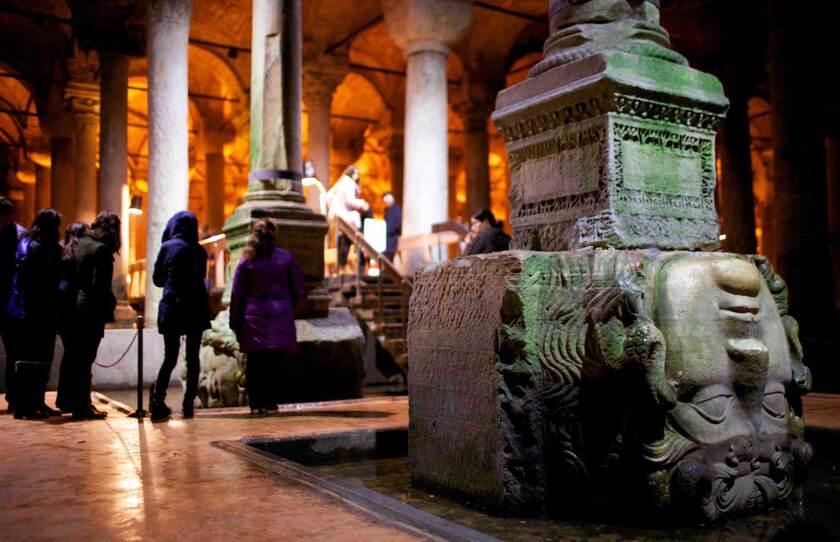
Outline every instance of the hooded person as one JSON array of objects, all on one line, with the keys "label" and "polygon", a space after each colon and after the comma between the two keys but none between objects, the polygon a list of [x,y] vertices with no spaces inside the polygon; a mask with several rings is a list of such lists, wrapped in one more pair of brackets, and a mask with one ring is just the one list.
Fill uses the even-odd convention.
[{"label": "hooded person", "polygon": [[154,266],[153,279],[155,285],[164,289],[158,311],[158,330],[164,337],[164,360],[151,392],[150,407],[152,418],[159,420],[168,418],[172,412],[165,403],[166,394],[172,372],[177,362],[180,346],[180,336],[186,336],[186,352],[187,380],[182,412],[186,419],[193,416],[200,369],[199,352],[203,330],[210,328],[210,314],[209,297],[205,282],[207,263],[207,253],[198,241],[198,220],[192,212],[182,210],[169,219],[163,233],[161,247]]}]

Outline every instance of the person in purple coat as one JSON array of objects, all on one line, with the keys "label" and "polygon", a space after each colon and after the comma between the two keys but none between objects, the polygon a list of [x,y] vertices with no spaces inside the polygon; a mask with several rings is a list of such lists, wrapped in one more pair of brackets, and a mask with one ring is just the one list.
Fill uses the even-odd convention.
[{"label": "person in purple coat", "polygon": [[275,228],[273,222],[262,218],[253,224],[250,236],[234,276],[230,306],[230,325],[238,340],[241,352],[247,354],[246,377],[246,387],[252,414],[256,415],[277,410],[277,397],[274,390],[278,383],[278,367],[284,362],[283,357],[295,354],[297,347],[294,308],[296,301],[304,296],[304,281],[301,267],[291,253],[275,246]]}]

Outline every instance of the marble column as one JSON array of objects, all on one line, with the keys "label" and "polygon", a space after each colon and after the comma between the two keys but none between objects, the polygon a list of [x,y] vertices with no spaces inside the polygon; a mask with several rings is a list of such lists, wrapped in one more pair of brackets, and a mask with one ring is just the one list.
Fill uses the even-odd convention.
[{"label": "marble column", "polygon": [[[127,234],[127,217],[123,215],[123,193],[127,180],[127,93],[129,60],[126,56],[104,53],[100,54],[100,131],[99,150],[100,162],[99,185],[99,210],[106,210],[116,213],[123,223],[123,228]],[[114,274],[115,290],[124,294],[129,262],[127,245],[115,258]]]},{"label": "marble column", "polygon": [[36,184],[35,195],[35,202],[36,212],[45,208],[50,207],[51,203],[51,168],[40,164],[35,164],[35,171]]},{"label": "marble column", "polygon": [[36,207],[36,184],[23,183],[22,188],[24,195],[22,202],[23,202],[23,206],[18,215],[21,223],[27,225],[31,224],[34,219],[38,209]]},{"label": "marble column", "polygon": [[68,224],[72,221],[91,223],[97,214],[98,206],[97,165],[97,155],[98,143],[97,138],[99,119],[98,111],[99,105],[99,89],[93,84],[89,82],[70,82],[65,92],[71,107],[74,123],[74,144],[76,191],[72,218],[65,216],[64,222]]},{"label": "marble column", "polygon": [[51,207],[59,211],[63,216],[64,223],[70,223],[75,213],[76,185],[75,179],[73,141],[70,137],[52,137],[50,141],[51,161]]},{"label": "marble column", "polygon": [[489,146],[488,121],[493,109],[493,102],[477,102],[470,101],[459,104],[456,110],[463,119],[464,127],[464,162],[466,177],[466,214],[471,215],[481,209],[491,207],[489,161]]},{"label": "marble column", "polygon": [[451,46],[471,22],[472,8],[469,3],[453,0],[382,0],[385,17],[391,36],[404,51],[407,61],[404,174],[403,232],[405,236],[430,233],[433,225],[448,220],[448,98],[446,62]]},{"label": "marble column", "polygon": [[[331,185],[330,172],[330,115],[333,96],[338,85],[342,82],[349,70],[349,66],[346,58],[323,55],[304,58],[303,83],[303,97],[307,107],[309,119],[308,130],[308,159],[313,161],[318,180],[328,189]],[[317,196],[314,200],[314,207],[312,200],[306,203],[317,212],[320,208]]]},{"label": "marble column", "polygon": [[[777,255],[776,270],[787,281],[790,292],[790,313],[800,321],[803,336],[810,337],[829,331],[834,302],[826,203],[826,159],[823,120],[813,106],[819,98],[814,92],[821,87],[819,62],[814,53],[814,34],[808,30],[809,16],[798,6],[788,1],[774,0],[770,3],[769,82],[772,110],[774,172],[773,214]],[[820,369],[812,365],[816,377]]]},{"label": "marble column", "polygon": [[[191,10],[191,0],[149,0],[147,6],[148,72],[149,88],[148,97],[149,149],[146,262],[148,272],[152,267],[160,246],[162,233],[167,221],[175,212],[187,209],[189,196],[188,163],[188,70],[187,57]],[[145,315],[150,324],[156,321],[157,309],[161,293],[160,289],[154,286],[149,276],[146,281]]]},{"label": "marble column", "polygon": [[[248,189],[243,202],[226,222],[224,229],[231,254],[230,261],[237,262],[248,236],[251,225],[256,218],[272,218],[277,226],[277,243],[295,255],[302,267],[307,291],[296,318],[327,317],[331,298],[324,286],[324,239],[327,229],[326,219],[306,205],[301,181],[302,173],[301,103],[302,99],[302,28],[300,0],[253,0],[251,72],[251,110],[250,169]],[[230,280],[223,299],[230,299]],[[228,277],[233,275],[229,268]]]},{"label": "marble column", "polygon": [[391,190],[396,200],[401,206],[403,205],[404,171],[404,135],[401,129],[399,130],[392,128],[391,134],[388,138],[387,149],[387,153],[391,174]]},{"label": "marble column", "polygon": [[207,131],[205,135],[206,207],[206,222],[211,232],[220,233],[224,224],[225,184],[225,159],[223,150],[225,135],[219,132]]},{"label": "marble column", "polygon": [[123,188],[127,181],[127,93],[129,58],[120,55],[102,54],[100,66],[100,93],[101,97],[100,120],[100,160],[99,209],[121,214]]}]

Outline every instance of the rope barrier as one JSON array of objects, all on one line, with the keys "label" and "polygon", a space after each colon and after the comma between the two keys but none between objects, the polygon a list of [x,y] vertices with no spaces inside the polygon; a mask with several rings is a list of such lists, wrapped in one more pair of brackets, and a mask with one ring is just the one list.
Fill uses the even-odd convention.
[{"label": "rope barrier", "polygon": [[137,339],[139,331],[135,333],[135,334],[123,353],[119,357],[117,360],[110,364],[102,364],[98,362],[94,361],[94,364],[100,367],[105,368],[112,368],[121,363],[132,347]]}]

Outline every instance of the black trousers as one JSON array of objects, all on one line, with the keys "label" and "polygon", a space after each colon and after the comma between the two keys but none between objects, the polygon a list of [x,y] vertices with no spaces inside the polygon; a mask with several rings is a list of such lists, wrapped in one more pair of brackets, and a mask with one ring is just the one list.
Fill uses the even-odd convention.
[{"label": "black trousers", "polygon": [[[44,398],[54,351],[56,333],[55,329],[40,322],[22,320],[8,319],[4,324],[3,337],[6,354],[5,380],[6,390],[6,399],[10,408],[15,409],[19,401],[39,407],[44,403]],[[29,375],[26,380],[25,390],[18,385],[18,374],[15,366],[18,361],[31,362],[38,362],[42,364],[38,371],[37,377]]]},{"label": "black trousers", "polygon": [[[187,378],[184,404],[190,404],[196,399],[200,369],[199,352],[201,344],[202,330],[186,334],[186,356]],[[164,360],[158,375],[155,387],[155,397],[162,403],[165,399],[172,372],[177,364],[180,347],[180,334],[174,333],[164,333],[164,345],[165,349]]]},{"label": "black trousers", "polygon": [[347,236],[340,232],[337,237],[337,242],[338,262],[339,266],[343,266],[347,265],[350,249],[352,245],[351,240]]},{"label": "black trousers", "polygon": [[59,409],[64,412],[85,413],[91,404],[91,389],[92,369],[103,334],[102,328],[96,326],[90,327],[81,325],[61,334],[64,351],[60,369],[57,399],[56,403]]},{"label": "black trousers", "polygon": [[248,354],[246,368],[246,389],[248,396],[250,409],[274,409],[278,403],[278,388],[280,384],[279,367],[284,354],[280,351],[272,350],[252,352]]}]

